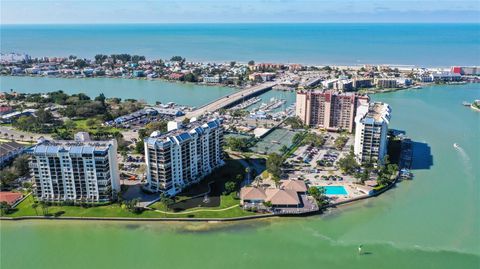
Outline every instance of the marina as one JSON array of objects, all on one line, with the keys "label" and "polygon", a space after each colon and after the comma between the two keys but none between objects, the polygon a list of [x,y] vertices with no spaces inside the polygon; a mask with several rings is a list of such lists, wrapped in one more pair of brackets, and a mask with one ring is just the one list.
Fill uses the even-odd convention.
[{"label": "marina", "polygon": [[244,102],[232,107],[231,109],[235,110],[248,108],[249,107],[261,101],[263,99],[259,97],[255,97],[250,99],[249,99]]}]

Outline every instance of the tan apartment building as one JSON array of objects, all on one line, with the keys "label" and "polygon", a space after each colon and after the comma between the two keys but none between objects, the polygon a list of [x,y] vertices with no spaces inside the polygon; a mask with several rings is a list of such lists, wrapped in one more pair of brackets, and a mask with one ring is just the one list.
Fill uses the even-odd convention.
[{"label": "tan apartment building", "polygon": [[341,93],[333,91],[303,91],[297,92],[296,101],[296,115],[301,119],[303,123],[313,127],[323,128],[332,131],[344,130],[351,133],[354,129],[354,122],[356,109],[359,103],[368,102],[368,97],[356,95],[355,93]]}]

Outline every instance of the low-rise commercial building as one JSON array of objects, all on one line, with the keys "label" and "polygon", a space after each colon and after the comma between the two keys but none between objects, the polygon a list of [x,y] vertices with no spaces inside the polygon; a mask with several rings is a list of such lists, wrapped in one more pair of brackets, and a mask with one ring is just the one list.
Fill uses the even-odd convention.
[{"label": "low-rise commercial building", "polygon": [[357,115],[355,119],[355,136],[354,153],[358,162],[363,163],[373,162],[375,164],[378,162],[382,163],[387,151],[387,138],[388,126],[391,116],[391,109],[389,105],[385,103],[375,102],[359,106],[357,110]]},{"label": "low-rise commercial building", "polygon": [[222,145],[223,147],[223,127],[219,119],[213,119],[204,123],[198,122],[193,122],[187,127],[174,129],[170,127],[175,125],[169,124],[169,129],[173,129],[163,134],[155,132],[148,138],[144,139],[145,147],[145,157],[147,168],[147,172],[148,188],[153,192],[161,192],[172,196],[177,194],[182,191],[185,187],[198,182],[216,168],[224,165]]},{"label": "low-rise commercial building", "polygon": [[[34,193],[37,199],[44,201],[57,201],[64,202],[68,201],[77,202],[109,202],[120,190],[120,185],[117,161],[117,146],[115,140],[109,141],[86,141],[82,140],[64,141],[49,141],[45,140],[26,151],[30,156],[30,163],[31,173],[34,180]],[[82,135],[76,138],[86,137]]]},{"label": "low-rise commercial building", "polygon": [[384,89],[392,88],[396,88],[397,86],[397,80],[393,78],[379,78],[375,79],[376,88],[386,88]]},{"label": "low-rise commercial building", "polygon": [[2,168],[5,166],[12,160],[16,157],[24,152],[25,148],[24,146],[20,144],[13,141],[9,141],[11,142],[0,142],[0,168]]}]

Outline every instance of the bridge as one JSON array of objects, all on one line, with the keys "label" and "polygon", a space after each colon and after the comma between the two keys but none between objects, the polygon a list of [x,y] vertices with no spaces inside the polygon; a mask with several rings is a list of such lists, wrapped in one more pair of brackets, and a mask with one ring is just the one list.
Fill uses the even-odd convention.
[{"label": "bridge", "polygon": [[179,118],[181,120],[185,118],[191,118],[195,117],[197,118],[206,113],[211,113],[223,108],[227,108],[243,102],[248,99],[257,96],[266,92],[272,89],[277,83],[273,82],[269,82],[247,88],[229,95],[223,97],[213,101],[194,110],[190,112],[186,113],[186,115]]}]

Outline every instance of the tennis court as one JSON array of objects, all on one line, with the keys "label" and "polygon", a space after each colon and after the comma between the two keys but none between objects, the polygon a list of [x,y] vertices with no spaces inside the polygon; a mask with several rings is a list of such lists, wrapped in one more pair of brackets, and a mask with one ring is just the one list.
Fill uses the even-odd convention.
[{"label": "tennis court", "polygon": [[283,146],[290,147],[292,144],[292,139],[296,132],[285,129],[279,128],[274,130],[263,138],[252,147],[251,148],[252,151],[260,154],[281,153],[280,150]]}]

